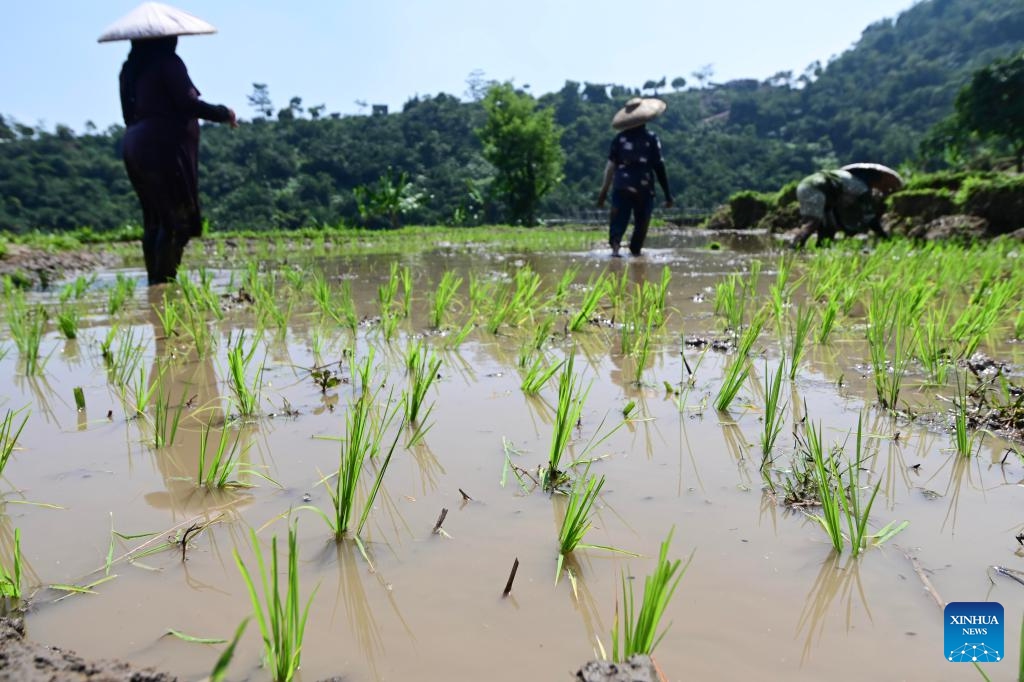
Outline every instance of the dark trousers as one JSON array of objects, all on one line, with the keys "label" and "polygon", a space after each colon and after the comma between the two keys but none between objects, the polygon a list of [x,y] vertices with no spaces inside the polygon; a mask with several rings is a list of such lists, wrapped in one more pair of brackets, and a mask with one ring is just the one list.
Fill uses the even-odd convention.
[{"label": "dark trousers", "polygon": [[645,241],[653,209],[654,201],[653,195],[646,193],[633,192],[626,190],[615,190],[612,194],[610,214],[609,241],[613,248],[619,247],[632,215],[634,225],[629,244],[629,250],[634,255],[639,255]]}]

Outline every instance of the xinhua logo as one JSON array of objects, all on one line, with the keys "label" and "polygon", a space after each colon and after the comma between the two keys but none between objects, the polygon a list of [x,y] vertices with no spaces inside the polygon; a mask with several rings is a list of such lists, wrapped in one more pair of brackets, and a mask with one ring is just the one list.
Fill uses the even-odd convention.
[{"label": "xinhua logo", "polygon": [[953,602],[946,605],[944,613],[944,645],[946,660],[953,662],[998,662],[1004,657],[1004,610],[1002,605],[997,602]]}]

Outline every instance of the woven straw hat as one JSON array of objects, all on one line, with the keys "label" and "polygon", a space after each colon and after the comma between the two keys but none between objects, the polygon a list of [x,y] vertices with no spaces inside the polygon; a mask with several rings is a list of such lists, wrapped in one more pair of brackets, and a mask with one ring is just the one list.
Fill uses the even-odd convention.
[{"label": "woven straw hat", "polygon": [[98,43],[123,40],[141,40],[183,35],[211,34],[217,31],[214,26],[185,11],[157,2],[145,2],[108,27],[98,39]]},{"label": "woven straw hat", "polygon": [[626,102],[625,106],[614,115],[612,122],[612,127],[617,130],[624,130],[645,124],[658,116],[665,111],[667,104],[662,100],[655,98],[646,98],[634,97]]},{"label": "woven straw hat", "polygon": [[853,163],[842,167],[841,169],[849,172],[859,178],[873,188],[887,194],[901,189],[904,185],[903,178],[893,169],[878,163]]}]

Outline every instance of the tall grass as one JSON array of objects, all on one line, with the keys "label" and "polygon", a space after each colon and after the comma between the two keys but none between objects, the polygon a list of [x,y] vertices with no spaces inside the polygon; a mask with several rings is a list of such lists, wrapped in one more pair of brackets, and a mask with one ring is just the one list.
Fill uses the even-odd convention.
[{"label": "tall grass", "polygon": [[251,534],[253,550],[256,556],[258,569],[257,577],[262,588],[262,598],[257,591],[256,582],[236,549],[234,553],[235,560],[248,591],[264,643],[263,653],[266,664],[274,682],[290,682],[300,666],[304,634],[310,606],[316,593],[315,588],[303,607],[301,603],[298,568],[297,525],[289,525],[286,574],[285,582],[281,585],[276,535],[271,540],[271,563],[267,565],[254,530]]},{"label": "tall grass", "polygon": [[644,579],[644,593],[637,608],[634,596],[633,583],[622,574],[622,609],[620,613],[617,602],[615,621],[611,635],[613,661],[622,662],[635,654],[651,654],[667,632],[668,626],[659,633],[660,621],[693,557],[692,553],[684,565],[681,560],[669,561],[668,554],[674,528],[661,544],[657,564],[653,573]]}]

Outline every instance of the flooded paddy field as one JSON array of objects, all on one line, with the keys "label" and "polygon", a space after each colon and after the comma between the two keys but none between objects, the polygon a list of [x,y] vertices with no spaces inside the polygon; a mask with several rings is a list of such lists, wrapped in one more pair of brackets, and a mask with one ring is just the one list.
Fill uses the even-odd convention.
[{"label": "flooded paddy field", "polygon": [[[945,661],[942,604],[955,601],[997,601],[1005,608],[1005,660],[980,664],[990,679],[1016,679],[1024,589],[1012,576],[1024,567],[1021,444],[1021,270],[1014,246],[917,248],[904,243],[792,255],[757,235],[718,235],[713,249],[702,232],[682,232],[653,239],[642,258],[610,259],[599,234],[556,247],[445,243],[435,248],[349,255],[345,245],[312,253],[282,245],[243,255],[222,245],[191,253],[183,285],[145,288],[143,271],[129,268],[55,283],[47,291],[5,292],[1,371],[10,456],[1,474],[0,563],[9,574],[18,553],[29,637],[94,657],[126,659],[189,679],[205,679],[242,621],[255,613],[244,572],[263,595],[257,551],[269,567],[275,539],[283,588],[293,527],[300,609],[309,601],[297,680],[569,679],[586,660],[612,653],[612,631],[623,610],[623,585],[639,598],[669,535],[668,558],[689,562],[657,630],[669,629],[653,654],[666,679],[891,680],[985,679],[975,666]],[[268,680],[258,622],[252,618],[235,651],[226,679]],[[563,518],[591,481],[601,481],[581,543],[559,560]],[[838,505],[839,534],[830,538],[822,496]],[[502,594],[518,559],[510,593]]]}]

